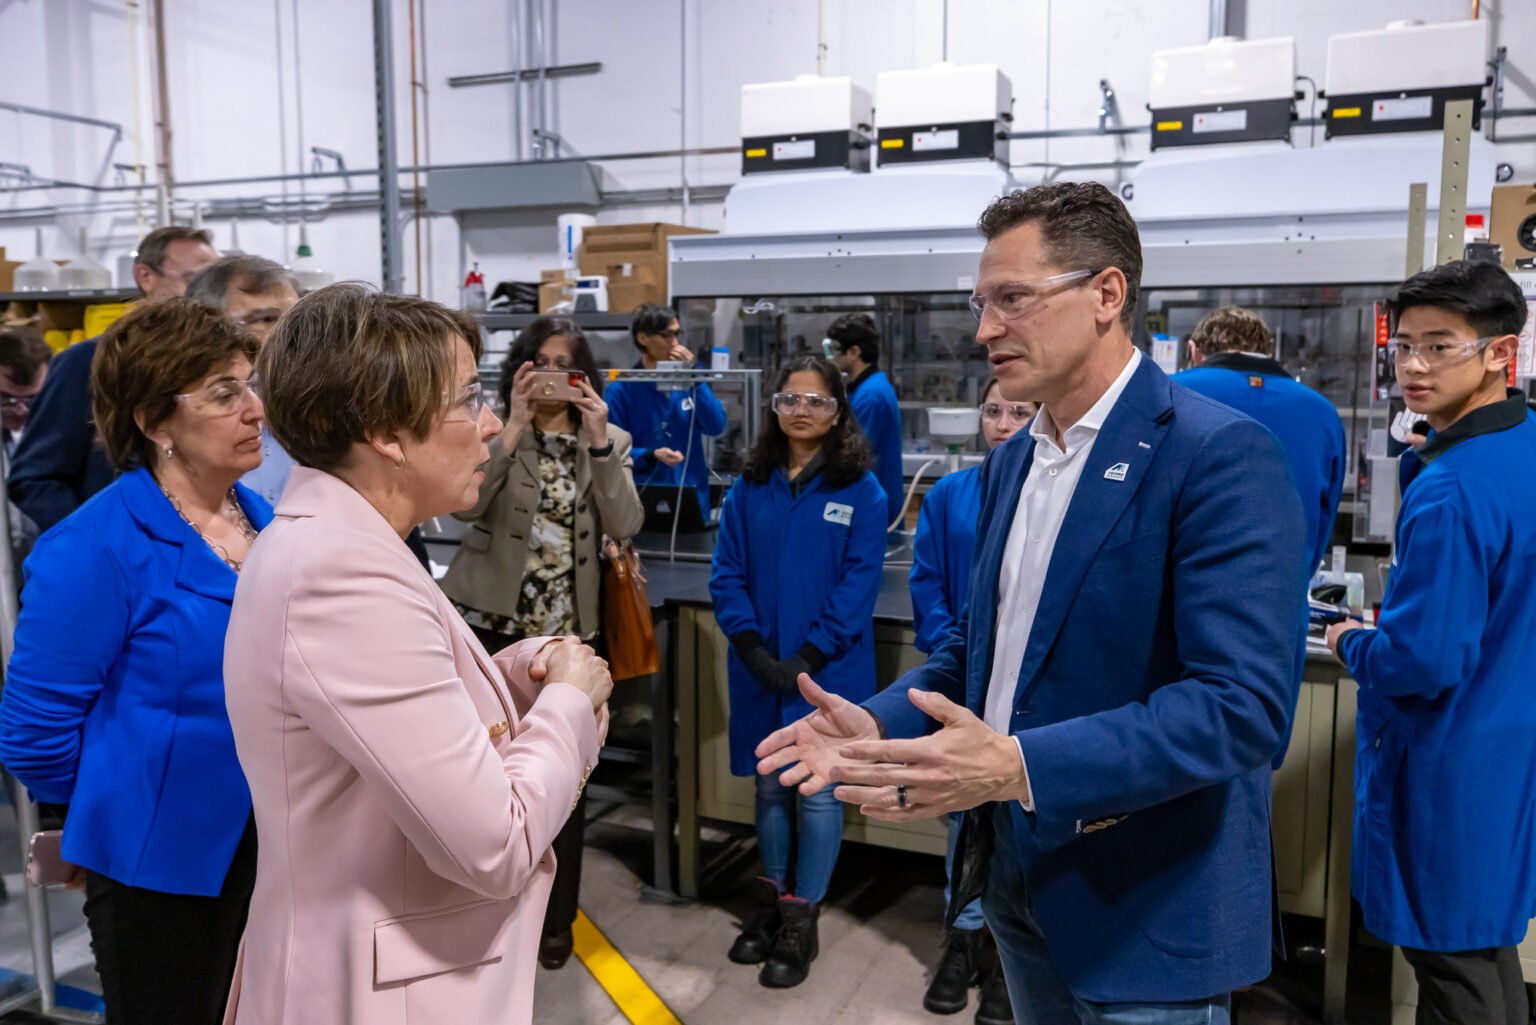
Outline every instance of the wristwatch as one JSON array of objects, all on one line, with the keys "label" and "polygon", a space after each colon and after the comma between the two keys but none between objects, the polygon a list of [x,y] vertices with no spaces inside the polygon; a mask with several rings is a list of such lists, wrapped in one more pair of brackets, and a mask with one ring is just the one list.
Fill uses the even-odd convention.
[{"label": "wristwatch", "polygon": [[614,440],[610,438],[606,446],[600,448],[588,447],[589,455],[593,458],[601,459],[610,455],[613,453],[615,446]]}]

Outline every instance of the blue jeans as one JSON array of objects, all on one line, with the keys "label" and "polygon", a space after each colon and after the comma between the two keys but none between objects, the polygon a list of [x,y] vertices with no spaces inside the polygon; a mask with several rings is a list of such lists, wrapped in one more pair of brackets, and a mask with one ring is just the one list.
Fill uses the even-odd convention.
[{"label": "blue jeans", "polygon": [[997,837],[982,902],[985,921],[995,940],[1017,1025],[1230,1025],[1230,993],[1202,1000],[1158,1003],[1100,1003],[1076,996],[1055,965],[1036,920],[1018,856],[1013,845],[1007,810],[1000,807],[994,814]]},{"label": "blue jeans", "polygon": [[[947,828],[947,844],[945,858],[945,886],[946,916],[950,897],[949,884],[953,877],[953,864],[960,827],[964,817],[964,812],[955,812],[948,817]],[[982,928],[984,921],[980,898],[976,898],[960,910],[953,927],[962,930],[973,931]]]},{"label": "blue jeans", "polygon": [[843,806],[835,797],[831,785],[811,797],[800,796],[796,788],[780,786],[776,774],[756,776],[755,822],[757,837],[766,875],[784,892],[790,872],[790,849],[794,834],[799,833],[794,868],[795,884],[793,896],[812,904],[818,904],[824,899],[841,845],[843,828]]}]

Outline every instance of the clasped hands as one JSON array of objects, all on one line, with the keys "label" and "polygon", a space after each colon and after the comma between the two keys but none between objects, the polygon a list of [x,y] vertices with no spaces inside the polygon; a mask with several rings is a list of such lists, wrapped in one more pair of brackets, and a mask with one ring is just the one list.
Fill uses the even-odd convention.
[{"label": "clasped hands", "polygon": [[779,772],[778,781],[808,796],[835,784],[834,796],[876,820],[900,822],[974,808],[987,801],[1027,800],[1030,794],[1016,741],[991,729],[973,713],[935,692],[909,690],[910,702],[941,725],[938,731],[917,739],[881,740],[875,718],[868,711],[819,687],[808,675],[801,673],[796,680],[801,694],[816,709],[809,715],[769,735],[756,747],[759,774]]},{"label": "clasped hands", "polygon": [[599,746],[605,743],[609,722],[608,698],[611,694],[613,683],[607,662],[598,656],[592,648],[573,635],[553,638],[536,652],[530,662],[528,670],[529,679],[541,687],[550,681],[566,683],[576,687],[588,697],[592,704],[596,718]]}]

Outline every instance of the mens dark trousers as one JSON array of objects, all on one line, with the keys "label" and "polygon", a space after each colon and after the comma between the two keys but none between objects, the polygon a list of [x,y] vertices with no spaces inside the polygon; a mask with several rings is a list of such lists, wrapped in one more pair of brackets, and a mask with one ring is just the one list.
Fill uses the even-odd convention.
[{"label": "mens dark trousers", "polygon": [[1528,1025],[1529,1006],[1519,958],[1515,946],[1506,946],[1461,952],[1447,953],[1401,948],[1415,974],[1419,989],[1416,1025]]},{"label": "mens dark trousers", "polygon": [[[570,929],[577,914],[584,838],[586,799],[584,791],[577,805],[551,845],[557,864],[543,927],[544,936],[556,936]],[[470,627],[489,653],[494,655],[514,643],[518,638],[477,627]],[[589,643],[599,650],[599,642],[595,640]]]},{"label": "mens dark trousers", "polygon": [[256,875],[256,834],[253,820],[248,823],[218,897],[173,894],[125,885],[98,873],[87,871],[85,912],[109,1025],[218,1025],[222,1021]]}]

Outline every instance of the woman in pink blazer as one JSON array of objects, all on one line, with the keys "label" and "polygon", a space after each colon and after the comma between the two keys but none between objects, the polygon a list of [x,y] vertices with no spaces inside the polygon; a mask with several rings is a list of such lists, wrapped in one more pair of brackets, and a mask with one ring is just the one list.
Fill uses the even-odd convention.
[{"label": "woman in pink blazer", "polygon": [[308,295],[280,322],[257,361],[270,429],[298,464],[273,519],[244,564],[225,650],[226,697],[239,757],[250,784],[258,835],[257,880],[226,1020],[241,1025],[394,1025],[530,1023],[537,948],[554,866],[549,847],[580,795],[607,730],[608,667],[588,649],[568,639],[530,639],[492,660],[403,542],[415,523],[474,505],[490,439],[502,426],[485,405],[476,370],[479,334],[473,320],[426,301],[339,283]]}]

